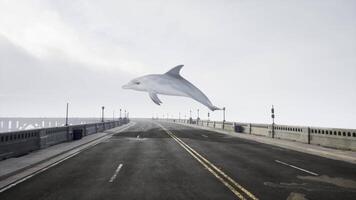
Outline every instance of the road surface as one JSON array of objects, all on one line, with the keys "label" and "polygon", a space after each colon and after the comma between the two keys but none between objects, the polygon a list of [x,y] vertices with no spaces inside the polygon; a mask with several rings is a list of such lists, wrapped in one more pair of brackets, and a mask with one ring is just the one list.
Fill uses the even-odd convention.
[{"label": "road surface", "polygon": [[356,199],[356,165],[324,158],[255,142],[218,133],[184,126],[166,122],[147,120],[137,120],[133,126],[123,132],[117,133],[107,140],[45,171],[7,190],[0,193],[0,200],[31,199],[35,200],[48,199],[64,200],[97,199],[150,199],[154,200],[165,199],[267,199],[275,200],[282,199],[324,199]]}]

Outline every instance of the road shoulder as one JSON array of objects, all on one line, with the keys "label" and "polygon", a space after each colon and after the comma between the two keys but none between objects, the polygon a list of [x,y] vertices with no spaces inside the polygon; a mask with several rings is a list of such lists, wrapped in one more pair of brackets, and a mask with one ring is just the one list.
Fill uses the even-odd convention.
[{"label": "road shoulder", "polygon": [[108,130],[104,132],[93,134],[85,137],[80,140],[58,144],[45,149],[39,150],[20,157],[7,159],[0,162],[0,192],[4,191],[8,187],[21,180],[26,180],[26,177],[31,177],[37,173],[45,170],[83,151],[111,137],[112,134],[121,131],[125,130],[130,127],[134,125],[134,123],[130,123],[125,125]]},{"label": "road shoulder", "polygon": [[333,149],[315,145],[306,144],[298,142],[278,139],[274,139],[261,136],[254,135],[242,133],[238,133],[231,131],[229,131],[207,127],[181,123],[165,121],[165,122],[177,124],[193,128],[201,129],[210,131],[220,133],[234,137],[236,137],[261,143],[276,146],[287,149],[309,154],[323,157],[327,158],[346,162],[356,164],[356,152]]}]

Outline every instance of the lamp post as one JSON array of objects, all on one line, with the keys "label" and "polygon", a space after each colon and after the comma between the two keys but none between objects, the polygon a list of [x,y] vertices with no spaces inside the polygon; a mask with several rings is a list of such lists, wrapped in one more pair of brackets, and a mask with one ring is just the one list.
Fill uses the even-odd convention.
[{"label": "lamp post", "polygon": [[197,120],[199,120],[200,119],[199,114],[199,109],[197,109]]},{"label": "lamp post", "polygon": [[104,111],[105,107],[103,106],[101,107],[102,111],[102,120],[100,121],[104,122]]},{"label": "lamp post", "polygon": [[274,128],[275,124],[274,120],[275,116],[274,110],[274,106],[272,105],[271,111],[272,123],[272,138],[274,138],[275,132]]},{"label": "lamp post", "polygon": [[120,120],[122,117],[122,109],[120,107]]},{"label": "lamp post", "polygon": [[127,118],[126,110],[124,110],[124,118]]},{"label": "lamp post", "polygon": [[190,108],[190,114],[189,123],[192,123],[192,110]]},{"label": "lamp post", "polygon": [[69,103],[67,103],[66,106],[66,115],[65,126],[68,126],[68,113]]},{"label": "lamp post", "polygon": [[225,116],[226,118],[225,114],[226,115],[225,111],[226,113],[226,109],[227,108],[223,107],[223,122],[225,122]]}]

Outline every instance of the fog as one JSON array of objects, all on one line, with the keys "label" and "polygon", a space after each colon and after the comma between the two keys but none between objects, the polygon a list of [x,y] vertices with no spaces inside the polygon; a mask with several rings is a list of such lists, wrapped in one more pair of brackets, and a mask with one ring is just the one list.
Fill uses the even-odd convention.
[{"label": "fog", "polygon": [[[146,93],[124,90],[120,87],[134,77],[154,73],[162,73],[179,64],[184,64],[181,74],[203,91],[210,99],[214,105],[227,108],[227,120],[232,121],[270,123],[270,108],[273,103],[276,113],[276,123],[282,124],[356,128],[356,1],[243,1],[70,1],[51,1],[47,0],[15,1],[0,0],[0,117],[60,117],[65,115],[66,102],[70,102],[70,117],[99,117],[102,105],[106,106],[106,115],[111,117],[114,110],[117,116],[120,108],[128,110],[131,117],[142,117],[163,116],[178,117],[179,111],[182,118],[189,115],[189,109],[193,110],[193,118],[199,108],[202,118],[207,118],[208,109],[188,98],[159,96],[163,103],[160,107],[154,104]],[[221,120],[223,114],[219,111],[210,114],[212,119]]]}]

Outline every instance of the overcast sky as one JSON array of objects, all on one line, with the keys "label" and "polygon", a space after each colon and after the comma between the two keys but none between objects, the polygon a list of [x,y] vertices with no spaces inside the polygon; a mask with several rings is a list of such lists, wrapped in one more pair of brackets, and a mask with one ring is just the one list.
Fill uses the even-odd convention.
[{"label": "overcast sky", "polygon": [[[207,117],[208,109],[188,98],[159,96],[164,103],[159,107],[150,100],[147,93],[138,92],[121,89],[121,85],[138,76],[154,73],[162,73],[179,64],[185,64],[181,74],[202,90],[210,99],[214,105],[227,107],[227,120],[233,121],[270,123],[270,107],[274,103],[276,112],[276,122],[282,124],[356,128],[356,1],[328,0],[263,1],[241,0],[137,1],[103,0],[99,1],[47,0],[0,0],[0,117],[44,117],[65,116],[65,103],[70,101],[70,115],[80,117],[100,117],[100,105],[106,105],[106,116],[112,116],[113,109],[118,114],[120,108],[129,110],[131,116],[150,117],[169,113],[175,117],[189,115],[189,109],[193,110],[194,118],[199,107],[203,118]],[[222,112],[216,110],[212,115],[212,119],[221,119]]]}]

